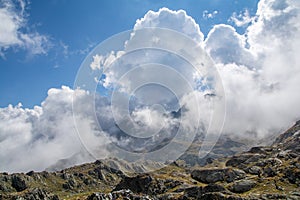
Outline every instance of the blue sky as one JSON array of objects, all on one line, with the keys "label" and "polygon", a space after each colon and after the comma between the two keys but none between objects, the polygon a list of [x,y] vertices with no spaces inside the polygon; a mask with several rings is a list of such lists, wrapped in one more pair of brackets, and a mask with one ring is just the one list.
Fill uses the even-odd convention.
[{"label": "blue sky", "polygon": [[[166,1],[158,0],[105,0],[77,1],[57,0],[41,1],[34,0],[26,2],[24,19],[26,20],[26,25],[21,27],[19,31],[28,32],[33,31],[45,36],[48,38],[46,53],[32,55],[28,49],[21,48],[13,45],[5,50],[0,60],[0,107],[5,107],[9,104],[16,105],[19,101],[26,107],[32,107],[41,103],[47,95],[48,88],[58,88],[62,85],[66,85],[72,87],[78,69],[81,63],[89,51],[96,45],[102,41],[113,35],[126,30],[132,29],[137,19],[141,18],[150,10],[157,11],[159,8],[166,7],[172,10],[184,9],[200,26],[202,32],[206,35],[213,26],[213,25],[222,23],[234,25],[233,23],[228,21],[234,12],[238,13],[247,9],[251,16],[255,14],[257,6],[257,1],[247,1],[229,0],[225,2],[221,0],[199,0],[201,1],[187,0]],[[203,15],[206,11],[208,13],[219,12],[212,18]],[[16,5],[15,12],[21,11],[16,0],[12,2]],[[238,32],[242,34],[245,29],[236,27]]]}]

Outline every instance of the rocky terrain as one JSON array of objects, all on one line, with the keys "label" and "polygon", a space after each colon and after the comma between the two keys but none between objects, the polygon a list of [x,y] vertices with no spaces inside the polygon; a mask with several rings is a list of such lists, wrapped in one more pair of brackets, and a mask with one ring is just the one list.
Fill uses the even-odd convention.
[{"label": "rocky terrain", "polygon": [[[0,173],[0,200],[5,199],[12,199],[19,200],[24,199],[37,200],[46,199],[50,200],[65,199],[86,199],[90,200],[111,199],[221,199],[241,200],[253,199],[300,199],[300,120],[296,124],[277,138],[272,145],[254,147],[247,151],[233,155],[234,151],[228,150],[225,154],[226,157],[215,156],[214,158],[208,158],[206,162],[198,162],[193,165],[181,165],[182,161],[186,162],[193,159],[193,153],[184,155],[181,159],[157,171],[145,173],[125,173],[123,169],[128,168],[134,168],[141,172],[145,166],[139,165],[126,164],[119,160],[113,159],[99,160],[93,163],[85,164],[54,172],[33,172],[13,174],[4,173]],[[224,139],[222,143],[228,145],[228,149],[231,147],[241,147],[242,144],[231,142],[227,143]],[[215,152],[211,152],[216,154],[222,150],[217,146]]]}]

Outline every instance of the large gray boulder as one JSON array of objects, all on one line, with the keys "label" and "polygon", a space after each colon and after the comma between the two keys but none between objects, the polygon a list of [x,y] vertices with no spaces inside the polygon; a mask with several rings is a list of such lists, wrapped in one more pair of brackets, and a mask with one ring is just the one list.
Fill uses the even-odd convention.
[{"label": "large gray boulder", "polygon": [[215,183],[219,181],[221,181],[232,182],[236,180],[243,179],[246,175],[247,174],[243,171],[238,169],[224,168],[226,169],[208,169],[196,170],[192,171],[191,176],[194,179],[201,182],[206,183]]},{"label": "large gray boulder", "polygon": [[246,192],[250,190],[254,187],[256,186],[256,182],[252,180],[241,180],[234,182],[229,188],[229,190],[235,193],[242,193]]}]

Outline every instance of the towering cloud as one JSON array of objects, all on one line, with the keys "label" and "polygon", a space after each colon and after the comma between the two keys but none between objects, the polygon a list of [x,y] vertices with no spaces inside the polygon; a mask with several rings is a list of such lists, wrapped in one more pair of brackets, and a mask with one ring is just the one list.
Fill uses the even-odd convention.
[{"label": "towering cloud", "polygon": [[203,41],[204,36],[200,29],[200,27],[195,21],[192,17],[188,16],[186,12],[183,10],[174,11],[170,10],[167,8],[162,8],[157,12],[151,11],[151,10],[147,12],[143,18],[137,20],[135,25],[134,27],[135,31],[137,29],[151,27],[166,28],[177,31],[183,33],[200,43],[204,42]]},{"label": "towering cloud", "polygon": [[[206,48],[217,64],[225,89],[227,101],[227,115],[224,132],[241,135],[246,134],[256,134],[260,136],[265,136],[271,133],[276,133],[300,117],[300,106],[297,102],[300,98],[298,86],[300,82],[299,51],[300,32],[299,27],[299,3],[292,0],[275,0],[269,1],[261,0],[258,5],[258,9],[252,23],[247,29],[244,35],[240,35],[231,27],[227,25],[216,25],[208,35],[205,42]],[[222,31],[222,35],[217,33]]]}]

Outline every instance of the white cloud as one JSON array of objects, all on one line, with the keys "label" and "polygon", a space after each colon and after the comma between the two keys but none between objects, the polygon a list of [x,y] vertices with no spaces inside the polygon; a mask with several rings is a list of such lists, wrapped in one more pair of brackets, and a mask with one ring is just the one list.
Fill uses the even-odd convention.
[{"label": "white cloud", "polygon": [[218,13],[218,11],[216,10],[211,13],[209,11],[205,10],[206,11],[203,11],[202,17],[205,19],[211,19],[215,18],[215,17]]},{"label": "white cloud", "polygon": [[[161,8],[156,12],[149,10],[143,18],[137,20],[130,38],[125,44],[124,51],[112,52],[106,55],[94,55],[90,67],[93,70],[104,70],[105,79],[99,82],[101,84],[106,88],[118,85],[125,91],[129,91],[137,87],[144,79],[144,81],[148,80],[160,82],[164,80],[165,84],[170,85],[176,84],[177,87],[183,87],[176,82],[179,81],[175,78],[179,74],[171,73],[169,69],[162,69],[166,67],[153,66],[157,63],[160,63],[166,66],[171,66],[187,77],[192,76],[194,71],[190,66],[182,67],[182,66],[190,64],[184,63],[177,57],[166,60],[165,58],[171,55],[165,50],[180,51],[193,52],[195,44],[188,42],[188,38],[182,42],[183,40],[178,41],[176,37],[168,37],[163,40],[160,38],[153,36],[151,30],[148,31],[144,28],[164,28],[181,33],[187,36],[197,43],[202,45],[204,37],[199,26],[192,17],[188,16],[184,10],[173,11],[166,8]],[[162,51],[134,51],[142,45],[151,47],[154,43]],[[110,66],[116,59],[121,57],[123,54],[125,58]],[[144,63],[154,63],[152,67],[142,66]],[[160,68],[162,73],[157,73],[154,69]],[[139,66],[141,66],[139,69],[132,69]],[[168,75],[169,79],[163,78]],[[193,85],[193,80],[189,82]],[[122,81],[118,80],[122,77]]]},{"label": "white cloud", "polygon": [[93,56],[93,60],[91,64],[90,63],[90,68],[93,70],[102,70],[106,67],[107,68],[117,59],[123,55],[124,53],[123,51],[119,51],[117,52],[111,51],[110,53],[104,56],[102,55],[97,54]]},{"label": "white cloud", "polygon": [[254,20],[250,15],[249,11],[247,9],[242,12],[241,11],[238,15],[235,11],[232,15],[229,21],[235,22],[233,23],[238,27],[246,26],[252,22]]},{"label": "white cloud", "polygon": [[[209,99],[204,97],[207,92],[214,92],[209,90],[209,76],[212,70],[210,61],[200,48],[203,44],[203,35],[194,20],[183,11],[172,11],[166,8],[163,8],[156,12],[150,11],[141,19],[136,22],[134,29],[124,46],[124,52],[118,61],[111,65],[105,64],[105,60],[109,57],[110,53],[104,56],[95,54],[89,67],[93,70],[103,70],[103,79],[97,82],[106,88],[114,89],[112,108],[116,113],[114,116],[115,121],[124,132],[140,136],[140,133],[147,134],[155,132],[163,126],[164,137],[159,135],[151,140],[140,141],[138,140],[133,144],[132,140],[126,140],[126,148],[147,150],[151,146],[159,144],[163,139],[168,137],[167,132],[172,129],[179,123],[164,116],[168,112],[179,110],[180,106],[186,107],[182,115],[182,126],[180,129],[179,137],[192,140],[194,135],[198,130],[199,115],[198,111],[205,107],[201,114],[202,124],[209,124],[208,120],[211,116],[211,109],[207,110],[211,102]],[[137,99],[137,105],[143,107],[135,110],[129,116],[126,98],[132,95]],[[147,106],[154,104],[161,104],[166,110],[162,116]],[[198,101],[194,100],[196,96],[201,98],[202,107],[198,109]],[[202,92],[194,93],[195,88],[201,88]],[[202,70],[198,75],[195,67]],[[162,29],[150,29],[152,28],[164,28]]]},{"label": "white cloud", "polygon": [[[245,136],[254,135],[262,137],[279,132],[299,118],[300,114],[300,106],[296,102],[300,100],[300,96],[297,88],[300,83],[299,52],[300,32],[299,25],[300,15],[299,4],[295,1],[269,0],[261,0],[258,5],[258,9],[254,21],[247,29],[245,35],[240,35],[231,27],[227,25],[217,25],[210,32],[206,41],[206,48],[214,59],[218,64],[218,68],[225,89],[227,105],[227,115],[224,132]],[[220,32],[217,34],[218,28]]]},{"label": "white cloud", "polygon": [[[232,26],[223,24],[217,25],[210,31],[204,43],[205,48],[216,63],[225,88],[225,92],[227,97],[227,109],[228,113],[224,131],[226,133],[240,135],[255,134],[260,137],[275,133],[281,130],[281,128],[288,126],[299,117],[300,109],[296,103],[300,98],[297,92],[298,81],[300,78],[298,63],[299,43],[299,8],[295,1],[265,1],[261,0],[259,3],[257,12],[251,24],[247,29],[244,35],[239,34]],[[183,27],[180,25],[175,27],[171,16],[175,15],[174,20],[184,16],[179,12],[173,11],[163,8],[157,12],[149,11],[142,20],[137,20],[136,28],[141,28],[151,26],[160,28],[160,24],[171,29],[178,30]],[[143,79],[153,79],[166,76],[160,71],[156,73],[147,73],[147,77],[140,77]],[[123,84],[127,86],[135,80],[139,80],[138,74],[134,74]],[[193,29],[188,35],[194,35],[194,38],[200,38],[203,34],[197,29]],[[115,70],[111,74],[114,79],[110,78],[110,80],[118,80],[120,76],[125,73]],[[153,61],[153,57],[140,56],[146,62]],[[128,71],[125,65],[121,65],[125,68],[117,68],[120,70]],[[137,36],[133,34],[132,44]],[[155,55],[155,59],[159,62],[159,56]],[[153,40],[154,44],[158,40]]]},{"label": "white cloud", "polygon": [[97,54],[93,56],[93,61],[90,65],[91,69],[94,70],[99,69],[99,71],[102,67],[103,63],[103,59],[104,59],[102,55],[99,55]]},{"label": "white cloud", "polygon": [[[10,48],[20,48],[28,50],[31,55],[40,54],[46,54],[47,50],[50,46],[50,43],[48,37],[30,29],[28,24],[27,17],[26,9],[27,5],[25,1],[22,0],[15,2],[11,0],[3,0],[0,4],[0,22],[1,20],[0,29],[0,52],[3,58],[4,54],[5,56],[5,51]],[[27,29],[23,30],[25,26]]]},{"label": "white cloud", "polygon": [[270,51],[282,48],[287,42],[290,42],[299,37],[297,34],[300,26],[299,19],[299,6],[297,2],[293,0],[281,0],[283,1],[273,0],[268,1],[264,0],[261,0],[258,5],[258,9],[256,15],[255,21],[247,30],[248,42],[252,51],[256,53],[264,53]]},{"label": "white cloud", "polygon": [[[81,90],[73,90],[64,86],[60,89],[50,89],[47,97],[41,106],[36,106],[32,109],[23,108],[19,105],[14,107],[11,105],[5,108],[0,108],[0,171],[6,171],[13,172],[35,170],[42,170],[54,164],[59,160],[63,158],[68,158],[72,156],[85,151],[79,139],[74,123],[72,107],[72,103],[76,103],[79,105],[87,105],[93,99],[91,95]],[[103,147],[109,143],[109,140],[103,135],[96,137],[98,130],[93,119],[93,108],[87,106],[77,107],[77,116],[81,120],[76,120],[81,130],[86,132],[89,136],[88,140],[90,145],[102,146],[102,151],[99,155],[100,158],[108,154]],[[86,162],[93,159],[85,154],[76,163]]]},{"label": "white cloud", "polygon": [[210,31],[205,41],[205,48],[206,50],[214,60],[217,63],[224,63],[222,64],[234,63],[247,66],[251,68],[253,67],[257,68],[259,64],[258,62],[254,63],[255,61],[255,57],[250,50],[246,48],[246,42],[247,38],[243,35],[238,34],[234,28],[229,25],[222,24],[216,25]]},{"label": "white cloud", "polygon": [[143,18],[137,20],[133,30],[150,27],[166,28],[174,30],[187,35],[197,42],[202,43],[204,36],[202,32],[201,33],[200,28],[199,26],[192,17],[188,16],[186,12],[183,10],[174,11],[170,10],[167,8],[162,8],[158,10],[160,11],[155,12],[151,10],[147,12]]}]

